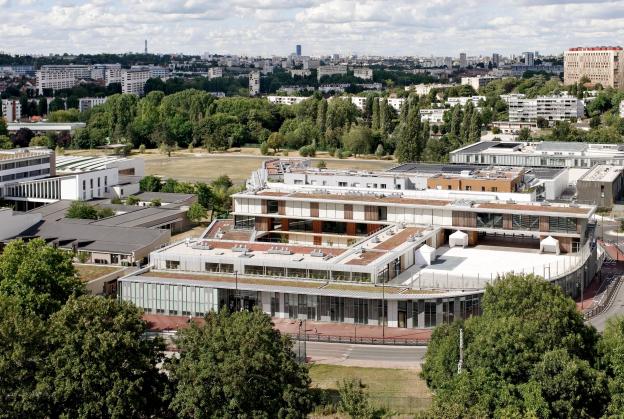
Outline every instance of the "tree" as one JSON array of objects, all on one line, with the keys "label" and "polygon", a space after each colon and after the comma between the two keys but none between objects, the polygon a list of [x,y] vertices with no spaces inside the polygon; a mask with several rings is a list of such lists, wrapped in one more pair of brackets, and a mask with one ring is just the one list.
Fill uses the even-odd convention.
[{"label": "tree", "polygon": [[357,125],[359,126],[353,126],[343,137],[343,145],[356,156],[359,154],[369,154],[372,146],[372,136],[371,129],[365,126]]},{"label": "tree", "polygon": [[268,147],[273,148],[276,153],[280,151],[281,148],[285,145],[286,141],[283,135],[278,132],[275,132],[270,134],[268,138],[267,143]]},{"label": "tree", "polygon": [[590,121],[589,126],[590,124],[590,128],[594,129],[599,127],[601,123],[601,120],[599,115],[598,115],[591,117]]},{"label": "tree", "polygon": [[195,185],[195,189],[198,199],[198,203],[207,209],[210,209],[212,204],[212,192],[209,186],[202,182],[197,182]]},{"label": "tree", "polygon": [[147,175],[142,178],[139,183],[141,192],[156,192],[160,191],[161,187],[161,181],[158,177],[151,175]]},{"label": "tree", "polygon": [[29,128],[20,128],[16,133],[12,139],[13,143],[15,147],[28,147],[31,140],[35,135]]},{"label": "tree", "polygon": [[372,109],[371,124],[371,128],[374,130],[379,130],[380,128],[380,109],[379,98],[374,98],[373,100]]},{"label": "tree", "polygon": [[321,99],[318,106],[317,111],[317,115],[316,124],[318,129],[321,134],[324,134],[326,129],[327,108],[328,108],[327,100]]},{"label": "tree", "polygon": [[150,207],[160,207],[162,204],[161,200],[157,198],[155,198],[151,200],[149,204]]},{"label": "tree", "polygon": [[0,118],[0,136],[8,136],[8,132],[7,123],[5,119],[1,117]]},{"label": "tree", "polygon": [[382,412],[378,412],[371,406],[368,395],[365,391],[366,386],[358,379],[344,379],[339,383],[338,388],[340,398],[338,408],[342,412],[355,419],[370,419],[380,417]]},{"label": "tree", "polygon": [[21,307],[42,317],[47,317],[59,309],[71,295],[82,295],[85,291],[84,285],[79,279],[72,263],[72,253],[48,245],[41,239],[35,239],[26,243],[21,240],[11,241],[5,248],[0,258],[0,295],[14,296],[19,299]]},{"label": "tree", "polygon": [[36,146],[42,147],[46,147],[50,146],[48,137],[44,136],[35,136],[30,140],[29,147],[38,147]]},{"label": "tree", "polygon": [[201,204],[197,203],[193,203],[189,208],[187,212],[187,216],[190,221],[194,223],[198,223],[205,219],[207,215],[207,210]]},{"label": "tree", "polygon": [[73,201],[66,212],[65,217],[75,219],[98,219],[98,212],[96,208],[82,201]]},{"label": "tree", "polygon": [[[0,135],[0,149],[9,149],[13,148],[13,143],[11,140],[8,136]],[[3,119],[1,118],[0,118],[1,121]]]},{"label": "tree", "polygon": [[47,342],[50,348],[47,354],[44,369],[38,377],[38,388],[48,399],[50,417],[74,417],[147,418],[164,413],[160,397],[165,393],[166,376],[158,370],[157,364],[162,361],[163,342],[159,339],[147,339],[143,336],[147,329],[146,322],[142,320],[140,310],[130,303],[97,296],[83,296],[78,298],[71,298],[64,307],[50,318]]},{"label": "tree", "polygon": [[[578,412],[578,417],[600,417],[605,409],[606,380],[603,373],[594,369],[597,337],[595,329],[584,324],[583,317],[572,300],[558,287],[536,276],[508,274],[487,287],[482,300],[483,315],[449,325],[443,325],[434,331],[426,356],[422,374],[436,394],[433,412],[435,416],[458,417],[565,417]],[[464,367],[459,375],[455,367],[459,359],[458,347],[460,326],[464,332]]]},{"label": "tree", "polygon": [[396,158],[401,162],[419,161],[426,146],[426,136],[423,129],[423,125],[421,124],[419,111],[418,107],[412,107],[409,112],[407,123],[400,126],[399,131],[397,145],[395,152]]},{"label": "tree", "polygon": [[211,186],[213,189],[220,188],[228,189],[232,187],[233,186],[233,182],[232,181],[228,175],[221,175],[211,182]]},{"label": "tree", "polygon": [[173,383],[175,391],[170,407],[180,417],[250,417],[305,418],[312,406],[309,390],[310,381],[305,365],[297,363],[290,339],[273,329],[270,317],[258,310],[229,313],[226,309],[217,313],[211,312],[206,316],[204,325],[192,323],[190,327],[179,332],[177,343],[180,353],[179,359],[172,359],[164,365]]},{"label": "tree", "polygon": [[45,413],[44,409],[36,391],[36,380],[35,376],[46,354],[44,339],[46,330],[44,323],[40,318],[32,313],[24,311],[20,306],[20,301],[15,298],[0,295],[0,418],[43,418]]},{"label": "tree", "polygon": [[624,317],[620,317],[622,316],[609,319],[598,346],[600,357],[600,364],[604,366],[608,379],[608,384],[611,396],[611,400],[607,408],[608,415],[617,415],[624,411]]},{"label": "tree", "polygon": [[539,116],[536,120],[537,127],[541,129],[548,128],[549,124],[547,120],[543,117]]},{"label": "tree", "polygon": [[379,158],[383,157],[385,155],[385,151],[383,146],[380,142],[377,147],[375,151],[375,156]]},{"label": "tree", "polygon": [[531,132],[529,128],[523,128],[519,131],[518,135],[517,140],[523,142],[527,142],[531,141]]}]

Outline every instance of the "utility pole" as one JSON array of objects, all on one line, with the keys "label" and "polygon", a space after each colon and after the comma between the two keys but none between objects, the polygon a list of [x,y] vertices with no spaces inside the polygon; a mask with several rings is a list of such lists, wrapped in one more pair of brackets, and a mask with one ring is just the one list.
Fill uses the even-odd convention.
[{"label": "utility pole", "polygon": [[459,328],[459,355],[458,370],[458,374],[460,374],[462,370],[464,354],[463,351],[463,328]]}]

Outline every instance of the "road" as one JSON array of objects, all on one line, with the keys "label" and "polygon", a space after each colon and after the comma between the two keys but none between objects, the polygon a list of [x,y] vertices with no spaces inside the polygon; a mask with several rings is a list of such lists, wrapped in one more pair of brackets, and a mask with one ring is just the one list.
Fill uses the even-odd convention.
[{"label": "road", "polygon": [[[306,342],[306,354],[309,359],[314,362],[350,366],[373,367],[402,368],[419,368],[423,361],[427,348],[418,346],[400,346],[378,345],[348,344],[334,343]],[[298,351],[297,343],[295,343],[294,351]]]}]

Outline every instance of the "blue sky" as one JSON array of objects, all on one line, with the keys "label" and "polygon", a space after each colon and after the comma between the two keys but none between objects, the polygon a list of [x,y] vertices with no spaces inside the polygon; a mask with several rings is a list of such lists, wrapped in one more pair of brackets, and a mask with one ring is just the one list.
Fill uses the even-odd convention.
[{"label": "blue sky", "polygon": [[259,55],[284,55],[294,51],[295,44],[302,43],[304,55],[339,54],[412,55],[444,55],[457,56],[461,50],[473,55],[490,55],[493,51],[508,54],[530,50],[545,53],[559,53],[571,46],[624,44],[624,1],[576,0],[375,0],[121,0],[0,0],[0,50],[11,53],[86,53],[141,51],[146,38],[151,52],[224,53]]}]

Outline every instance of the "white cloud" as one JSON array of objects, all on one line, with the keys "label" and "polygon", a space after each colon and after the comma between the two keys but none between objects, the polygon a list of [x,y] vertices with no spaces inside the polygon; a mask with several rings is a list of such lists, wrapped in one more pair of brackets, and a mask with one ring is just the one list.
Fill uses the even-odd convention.
[{"label": "white cloud", "polygon": [[3,50],[16,53],[79,52],[122,52],[142,49],[142,39],[148,39],[151,50],[159,52],[177,52],[200,53],[204,51],[258,54],[289,54],[297,43],[303,44],[304,54],[354,53],[365,54],[412,55],[420,54],[457,55],[461,50],[470,54],[517,53],[527,49],[558,53],[571,46],[616,44],[624,38],[624,2],[592,0],[274,0],[76,0],[67,1],[38,0],[35,7],[24,8],[23,5],[35,0],[0,0],[0,37]]}]

